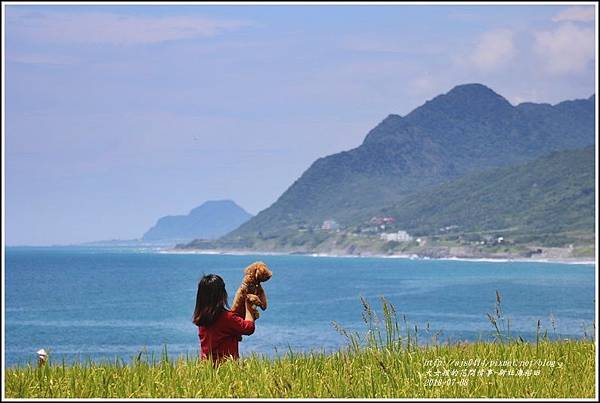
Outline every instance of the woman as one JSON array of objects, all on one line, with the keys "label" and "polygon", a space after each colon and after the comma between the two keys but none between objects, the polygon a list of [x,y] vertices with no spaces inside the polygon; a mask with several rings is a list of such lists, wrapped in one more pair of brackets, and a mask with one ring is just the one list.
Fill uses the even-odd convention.
[{"label": "woman", "polygon": [[219,275],[211,274],[202,277],[198,284],[196,303],[192,321],[197,325],[200,342],[201,358],[206,359],[210,358],[217,363],[228,357],[239,358],[238,344],[242,335],[251,335],[255,329],[254,319],[250,312],[247,300],[245,319],[228,309],[227,294],[224,281]]}]

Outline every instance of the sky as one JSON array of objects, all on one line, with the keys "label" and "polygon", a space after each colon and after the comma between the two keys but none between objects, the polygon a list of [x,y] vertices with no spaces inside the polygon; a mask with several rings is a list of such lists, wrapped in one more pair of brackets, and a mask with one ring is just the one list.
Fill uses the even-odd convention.
[{"label": "sky", "polygon": [[206,200],[231,199],[254,215],[272,204],[317,158],[359,146],[367,133],[390,113],[404,115],[430,99],[460,84],[476,82],[486,85],[516,105],[524,101],[555,103],[568,99],[587,98],[596,92],[596,8],[592,5],[276,5],[36,5],[4,4],[4,110],[5,240],[7,245],[48,245],[140,237],[163,215],[185,214]]}]

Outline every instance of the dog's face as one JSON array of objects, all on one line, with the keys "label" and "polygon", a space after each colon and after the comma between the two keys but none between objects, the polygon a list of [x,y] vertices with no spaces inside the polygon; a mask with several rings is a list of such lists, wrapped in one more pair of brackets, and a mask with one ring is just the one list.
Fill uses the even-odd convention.
[{"label": "dog's face", "polygon": [[245,271],[246,276],[253,282],[259,283],[266,281],[270,279],[272,275],[272,273],[265,263],[261,262],[255,262],[246,268]]}]

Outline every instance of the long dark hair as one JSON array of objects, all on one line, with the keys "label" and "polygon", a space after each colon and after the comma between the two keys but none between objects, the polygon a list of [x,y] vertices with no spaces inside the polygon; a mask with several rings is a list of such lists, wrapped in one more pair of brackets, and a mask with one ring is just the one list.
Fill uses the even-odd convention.
[{"label": "long dark hair", "polygon": [[192,322],[198,326],[209,326],[217,319],[218,315],[228,307],[227,300],[227,294],[224,281],[220,276],[213,274],[203,275],[198,284],[195,309],[193,315]]}]

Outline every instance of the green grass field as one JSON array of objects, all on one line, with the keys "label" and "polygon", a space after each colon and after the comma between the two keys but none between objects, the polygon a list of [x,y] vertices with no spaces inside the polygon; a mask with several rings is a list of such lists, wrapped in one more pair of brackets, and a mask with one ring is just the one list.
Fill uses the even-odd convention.
[{"label": "green grass field", "polygon": [[363,299],[363,318],[368,328],[365,334],[351,333],[336,325],[337,329],[348,338],[349,346],[333,354],[288,352],[276,358],[254,355],[235,361],[228,361],[215,368],[208,362],[186,357],[171,359],[165,354],[156,360],[140,354],[130,365],[120,361],[67,365],[50,363],[42,367],[32,366],[8,368],[5,373],[6,398],[260,398],[331,398],[335,397],[374,398],[428,397],[551,398],[593,398],[595,394],[595,342],[589,339],[551,341],[545,332],[533,343],[511,336],[507,321],[499,307],[499,294],[496,313],[487,315],[496,332],[496,340],[488,342],[440,344],[434,340],[426,345],[415,340],[419,331],[398,320],[393,307],[384,300],[381,321]]}]

